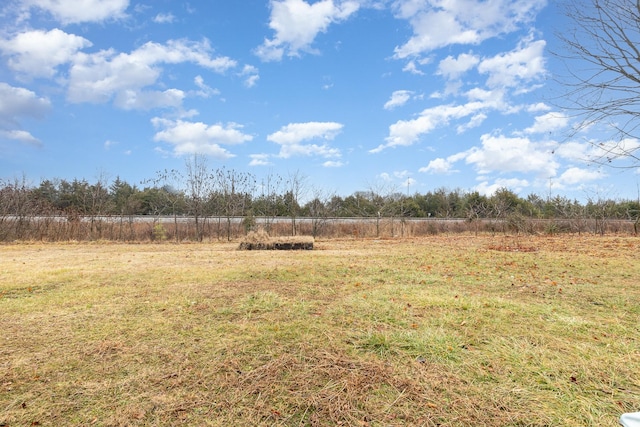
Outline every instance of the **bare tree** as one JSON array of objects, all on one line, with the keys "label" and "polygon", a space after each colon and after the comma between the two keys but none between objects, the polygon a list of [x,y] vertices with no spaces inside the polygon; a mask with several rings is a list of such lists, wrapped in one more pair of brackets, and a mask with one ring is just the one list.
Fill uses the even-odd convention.
[{"label": "bare tree", "polygon": [[564,13],[573,25],[558,31],[558,36],[565,48],[564,52],[556,52],[556,56],[564,60],[568,75],[558,78],[568,92],[558,99],[558,105],[579,120],[571,136],[595,124],[603,124],[610,127],[614,143],[594,142],[597,154],[593,161],[619,167],[637,167],[640,162],[640,146],[636,141],[640,134],[640,0],[566,0]]},{"label": "bare tree", "polygon": [[156,172],[156,177],[150,180],[144,181],[146,183],[151,183],[156,187],[162,189],[156,193],[161,197],[151,202],[161,205],[152,209],[159,215],[165,213],[165,210],[173,216],[174,224],[174,235],[176,242],[180,242],[180,236],[178,222],[178,212],[183,212],[186,201],[184,192],[179,189],[183,187],[184,176],[178,170],[174,169],[166,170]]},{"label": "bare tree", "polygon": [[13,239],[23,239],[28,237],[28,232],[31,227],[32,219],[34,215],[32,201],[29,196],[30,188],[27,178],[23,175],[22,179],[16,178],[11,181],[4,181],[0,180],[0,240],[5,241]]},{"label": "bare tree", "polygon": [[310,217],[312,228],[311,232],[313,237],[318,237],[328,223],[329,219],[336,212],[332,212],[331,207],[331,200],[336,196],[335,193],[330,193],[316,186],[312,186],[311,189],[312,200],[306,203],[304,207],[305,214]]},{"label": "bare tree", "polygon": [[188,158],[185,164],[186,168],[186,183],[187,187],[188,203],[191,213],[194,217],[196,232],[196,241],[203,241],[203,232],[204,226],[202,222],[207,200],[213,190],[214,179],[208,169],[206,156],[195,154]]},{"label": "bare tree", "polygon": [[271,232],[271,224],[275,218],[279,215],[278,202],[279,194],[281,190],[284,178],[270,171],[266,176],[262,178],[258,187],[259,194],[256,200],[253,201],[254,214],[263,217],[264,224],[267,232]]},{"label": "bare tree", "polygon": [[104,221],[103,221],[102,217],[109,209],[108,175],[104,172],[100,172],[96,183],[88,187],[87,213],[90,215],[91,233],[95,233],[95,237],[102,238]]},{"label": "bare tree", "polygon": [[380,237],[380,222],[382,217],[391,217],[391,233],[393,236],[393,230],[394,218],[397,213],[395,207],[393,195],[398,193],[396,185],[387,181],[377,181],[379,182],[369,184],[368,192],[371,202],[375,208],[376,228],[376,237]]},{"label": "bare tree", "polygon": [[306,176],[302,174],[298,169],[294,172],[290,172],[286,183],[287,191],[284,197],[284,201],[286,206],[287,211],[291,219],[291,235],[294,236],[297,234],[296,219],[299,215],[300,209],[300,202],[307,192],[306,180]]},{"label": "bare tree", "polygon": [[604,235],[607,230],[607,222],[614,217],[614,214],[616,202],[613,200],[602,196],[598,190],[592,195],[588,195],[586,209],[595,221],[594,226],[594,233]]},{"label": "bare tree", "polygon": [[490,206],[489,201],[486,196],[482,195],[477,191],[468,194],[466,198],[466,206],[467,220],[474,223],[475,227],[475,235],[478,236],[479,231],[480,219],[486,216],[490,210]]},{"label": "bare tree", "polygon": [[241,172],[231,169],[218,169],[215,176],[218,192],[220,207],[227,220],[227,240],[231,241],[232,223],[232,218],[244,217],[250,204],[251,196],[255,188],[256,182],[254,176],[248,173]]}]

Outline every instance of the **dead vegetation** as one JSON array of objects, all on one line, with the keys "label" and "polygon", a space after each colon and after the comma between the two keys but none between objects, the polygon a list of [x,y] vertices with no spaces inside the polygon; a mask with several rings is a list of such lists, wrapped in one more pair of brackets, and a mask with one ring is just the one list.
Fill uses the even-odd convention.
[{"label": "dead vegetation", "polygon": [[270,237],[268,233],[262,229],[249,232],[245,238],[243,238],[239,246],[239,250],[312,250],[314,246],[314,238],[311,236],[302,236]]}]

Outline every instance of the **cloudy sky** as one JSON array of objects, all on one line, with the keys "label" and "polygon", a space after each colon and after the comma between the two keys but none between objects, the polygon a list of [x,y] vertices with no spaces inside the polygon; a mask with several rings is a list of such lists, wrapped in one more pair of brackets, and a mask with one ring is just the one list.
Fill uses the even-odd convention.
[{"label": "cloudy sky", "polygon": [[550,51],[560,48],[554,34],[568,24],[548,0],[102,0],[3,0],[0,10],[0,178],[26,177],[34,183],[53,178],[95,180],[119,177],[135,185],[167,168],[183,168],[186,158],[195,153],[206,154],[210,168],[226,167],[263,176],[274,173],[285,177],[299,171],[313,186],[343,195],[382,186],[412,193],[444,188],[490,193],[504,186],[520,194],[561,195],[583,199],[591,197],[637,198],[640,176],[632,170],[601,169],[584,161],[594,152],[590,142],[609,143],[596,128],[568,140],[566,136],[573,123],[568,115],[554,107],[553,97],[559,93],[553,78],[560,68]]}]

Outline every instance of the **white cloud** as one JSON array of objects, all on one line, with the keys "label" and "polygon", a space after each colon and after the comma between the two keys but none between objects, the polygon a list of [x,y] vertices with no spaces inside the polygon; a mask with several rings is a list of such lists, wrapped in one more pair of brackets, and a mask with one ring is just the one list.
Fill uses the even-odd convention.
[{"label": "white cloud", "polygon": [[114,101],[114,105],[124,110],[149,110],[155,108],[162,108],[171,107],[176,108],[180,107],[185,96],[183,91],[176,89],[170,89],[163,91],[147,91],[125,90],[119,92]]},{"label": "white cloud", "polygon": [[533,113],[544,112],[550,111],[552,108],[546,104],[541,102],[540,103],[532,104],[528,106],[526,110],[529,112]]},{"label": "white cloud", "polygon": [[196,42],[184,39],[170,40],[165,44],[148,42],[134,51],[129,55],[123,54],[123,59],[138,60],[145,64],[152,65],[160,63],[176,64],[186,62],[190,62],[215,72],[222,73],[237,65],[236,61],[224,56],[220,56],[214,57],[211,55],[213,51],[208,40],[204,39],[200,42]]},{"label": "white cloud", "polygon": [[408,178],[402,182],[401,185],[402,188],[407,188],[408,190],[411,186],[415,186],[417,182],[418,181],[413,178]]},{"label": "white cloud", "polygon": [[424,75],[424,72],[419,69],[415,62],[416,61],[409,61],[403,68],[403,72],[408,72],[415,75]]},{"label": "white cloud", "polygon": [[138,59],[136,54],[120,54],[116,55],[114,51],[110,50],[89,54],[81,54],[77,61],[70,69],[70,79],[68,91],[69,100],[76,103],[87,102],[101,103],[109,101],[117,92],[129,90],[139,90],[144,87],[154,84],[160,76],[160,69],[154,67],[156,61],[151,62]]},{"label": "white cloud", "polygon": [[483,113],[479,113],[471,117],[471,118],[468,122],[458,126],[456,130],[458,134],[461,134],[467,131],[467,130],[481,126],[486,119],[487,115]]},{"label": "white cloud", "polygon": [[241,132],[242,126],[236,123],[218,124],[210,125],[200,122],[191,122],[180,120],[175,121],[159,118],[153,118],[152,123],[157,129],[161,129],[154,135],[154,140],[168,143],[174,146],[174,154],[178,155],[199,153],[223,159],[234,157],[234,155],[220,145],[236,145],[252,140],[253,136]]},{"label": "white cloud", "polygon": [[593,140],[583,142],[575,141],[564,142],[554,147],[555,154],[565,159],[577,162],[608,163],[620,160],[629,159],[629,154],[637,152],[640,148],[640,140],[632,138],[627,138],[620,141],[614,141],[610,140],[600,142]]},{"label": "white cloud", "polygon": [[264,61],[280,61],[285,54],[289,56],[297,56],[302,52],[314,53],[314,49],[311,46],[318,34],[326,31],[331,24],[345,20],[359,9],[358,1],[345,0],[334,2],[334,0],[323,0],[310,4],[302,0],[271,0],[271,14],[269,26],[275,33],[274,39],[266,39],[254,52]]},{"label": "white cloud", "polygon": [[268,154],[252,154],[248,156],[252,159],[251,160],[248,166],[268,166],[273,164],[269,161],[270,155]]},{"label": "white cloud", "polygon": [[429,162],[429,164],[425,167],[420,168],[419,172],[423,173],[436,174],[448,174],[459,171],[452,169],[455,162],[462,160],[467,156],[467,152],[461,152],[450,156],[445,159],[441,158],[437,158]]},{"label": "white cloud", "polygon": [[260,78],[259,74],[259,70],[255,66],[249,65],[245,65],[242,70],[238,75],[242,77],[246,77],[244,83],[246,87],[250,88],[255,86]]},{"label": "white cloud", "polygon": [[443,105],[427,109],[422,112],[418,118],[410,120],[401,120],[393,124],[389,128],[389,135],[386,139],[386,143],[381,145],[369,152],[374,153],[380,152],[386,148],[401,146],[410,146],[417,142],[422,135],[430,132],[439,127],[449,124],[452,119],[459,119],[476,113],[487,106],[483,103],[479,102],[472,102],[464,105]]},{"label": "white cloud", "polygon": [[[421,136],[427,134],[440,127],[450,125],[452,121],[460,121],[467,117],[471,117],[466,122],[458,124],[455,129],[459,133],[463,133],[470,129],[480,126],[488,117],[488,111],[498,111],[507,114],[519,111],[522,107],[510,106],[507,97],[507,88],[521,89],[531,82],[542,78],[545,74],[543,51],[544,51],[545,41],[533,41],[529,37],[519,42],[517,48],[512,51],[482,59],[472,54],[464,53],[455,58],[451,56],[440,62],[437,73],[447,77],[450,84],[446,88],[444,93],[437,92],[431,98],[438,98],[451,93],[458,93],[461,86],[460,76],[477,65],[478,72],[487,75],[487,90],[477,86],[464,93],[470,102],[461,105],[449,104],[429,108],[422,111],[418,117],[410,120],[401,120],[389,126],[389,135],[384,143],[369,152],[375,153],[380,152],[386,148],[400,146],[409,146],[417,142]],[[551,122],[549,116],[541,117],[539,125],[528,129],[533,132],[543,129],[542,124],[559,126],[563,123],[560,117]],[[405,1],[402,5],[409,7],[409,3]]]},{"label": "white cloud", "polygon": [[99,22],[104,20],[121,18],[125,16],[125,12],[129,5],[129,0],[25,0],[24,3],[27,7],[34,7],[49,12],[55,19],[64,24],[87,22]]},{"label": "white cloud", "polygon": [[[400,187],[407,188],[408,188],[413,185],[414,185],[419,181],[417,181],[413,178],[411,178],[411,174],[412,173],[407,170],[403,170],[399,171],[395,171],[393,172],[393,176],[397,179],[401,180]],[[387,176],[388,178],[388,173]]]},{"label": "white cloud", "polygon": [[398,171],[393,171],[392,173],[384,172],[379,174],[378,177],[384,184],[387,189],[393,191],[403,191],[408,189],[412,186],[416,185],[418,181],[411,177],[411,173],[407,170],[400,170]]},{"label": "white cloud", "polygon": [[235,61],[223,56],[213,57],[208,41],[194,42],[183,40],[171,40],[164,44],[149,42],[130,53],[117,53],[112,50],[105,50],[92,54],[78,53],[70,70],[68,98],[71,102],[89,102],[98,103],[109,102],[116,94],[117,105],[147,109],[159,106],[174,106],[179,90],[141,94],[140,101],[149,100],[149,105],[142,102],[128,104],[121,99],[131,99],[131,92],[141,92],[143,88],[156,84],[161,74],[160,64],[175,64],[190,62],[219,73],[223,72],[237,65]]},{"label": "white cloud", "polygon": [[315,144],[286,144],[281,147],[280,152],[278,156],[282,158],[288,158],[298,156],[318,156],[327,158],[328,157],[340,157],[341,155],[340,150],[330,147],[326,144],[321,145]]},{"label": "white cloud", "polygon": [[296,144],[306,140],[318,138],[328,140],[332,140],[343,128],[343,124],[332,122],[308,122],[306,123],[293,123],[283,127],[278,131],[268,136],[267,140],[281,144]]},{"label": "white cloud", "polygon": [[312,144],[304,144],[301,142],[310,140],[319,139],[327,141],[332,140],[343,129],[343,124],[332,122],[308,122],[306,123],[293,123],[283,127],[278,131],[267,136],[267,140],[279,144],[281,147],[279,157],[284,158],[288,158],[294,156],[310,156],[315,155],[323,157],[341,157],[340,150],[330,147],[326,143],[322,145]]},{"label": "white cloud", "polygon": [[0,138],[14,140],[25,144],[39,147],[43,145],[40,140],[36,138],[28,132],[23,130],[0,130]]},{"label": "white cloud", "polygon": [[489,38],[503,34],[507,34],[516,30],[521,26],[532,21],[539,10],[546,5],[546,0],[517,1],[507,0],[495,0],[490,2],[478,0],[443,1],[437,0],[398,0],[394,2],[396,18],[408,20],[413,30],[413,36],[403,45],[395,48],[395,58],[405,58],[419,56],[435,49],[455,44],[465,44],[476,45]]},{"label": "white cloud", "polygon": [[539,116],[535,117],[534,124],[530,127],[525,129],[524,132],[528,134],[547,133],[559,130],[564,128],[568,125],[569,119],[565,114],[556,112],[552,112]]},{"label": "white cloud", "polygon": [[407,170],[404,170],[400,171],[394,171],[393,174],[395,178],[401,179],[409,177],[412,174]]},{"label": "white cloud", "polygon": [[486,196],[491,196],[495,194],[499,190],[503,188],[507,188],[516,193],[520,193],[523,189],[529,187],[530,183],[526,180],[513,178],[509,179],[497,179],[493,184],[489,184],[487,181],[483,181],[474,188],[479,193]]},{"label": "white cloud", "polygon": [[575,167],[571,167],[561,174],[559,178],[559,182],[563,185],[569,185],[582,184],[591,181],[602,179],[604,175],[601,171],[589,170],[581,168]]},{"label": "white cloud", "polygon": [[495,89],[493,90],[488,90],[477,87],[475,87],[466,92],[465,94],[469,101],[481,101],[489,104],[497,108],[503,104],[504,91]]},{"label": "white cloud", "polygon": [[344,166],[344,163],[340,161],[327,161],[322,164],[324,168],[338,168]]},{"label": "white cloud", "polygon": [[245,79],[244,84],[246,87],[254,87],[258,82],[259,79],[260,81],[260,76],[256,74],[253,75],[248,77]]},{"label": "white cloud", "polygon": [[39,97],[33,92],[24,88],[14,87],[3,82],[0,82],[0,137],[7,139],[14,140],[25,144],[39,146],[41,145],[41,141],[26,131],[20,129],[20,120],[24,118],[32,118],[39,119],[44,117],[51,109],[51,102],[46,98]]},{"label": "white cloud", "polygon": [[440,61],[436,74],[445,76],[448,79],[458,79],[463,74],[474,67],[480,62],[480,58],[476,55],[464,53],[455,58],[450,56]]},{"label": "white cloud", "polygon": [[428,165],[419,169],[419,172],[423,173],[436,174],[447,174],[452,172],[453,164],[449,160],[441,158],[437,158],[431,161],[430,161]]},{"label": "white cloud", "polygon": [[162,24],[167,23],[173,23],[175,20],[175,16],[171,13],[159,13],[154,17],[153,21],[156,23]]},{"label": "white cloud", "polygon": [[390,110],[403,105],[410,99],[413,93],[412,91],[404,90],[398,90],[393,92],[389,100],[384,104],[384,109]]},{"label": "white cloud", "polygon": [[204,83],[204,79],[198,74],[194,79],[194,83],[200,90],[196,92],[197,95],[204,98],[208,98],[214,95],[219,95],[220,91],[216,89],[211,87]]},{"label": "white cloud", "polygon": [[518,87],[524,83],[528,83],[542,78],[546,74],[544,54],[544,50],[546,43],[544,40],[533,41],[528,39],[522,41],[516,49],[510,52],[502,53],[490,58],[483,59],[478,66],[478,72],[489,75],[486,83],[489,88]]},{"label": "white cloud", "polygon": [[39,97],[33,92],[24,88],[14,87],[4,82],[0,82],[0,125],[17,122],[20,117],[41,118],[51,110],[51,102],[46,98]]},{"label": "white cloud", "polygon": [[56,68],[71,61],[80,49],[93,45],[90,41],[82,37],[67,33],[59,29],[47,31],[38,30],[23,32],[8,40],[0,40],[0,49],[4,55],[9,57],[8,64],[12,70],[29,77],[42,77],[51,78],[56,75]]},{"label": "white cloud", "polygon": [[482,148],[476,147],[469,150],[465,157],[466,163],[475,165],[480,173],[498,172],[503,173],[509,172],[528,173],[533,173],[543,178],[554,177],[559,166],[554,159],[551,151],[532,142],[527,138],[485,134],[481,136]]},{"label": "white cloud", "polygon": [[636,153],[640,148],[640,140],[633,138],[626,138],[619,141],[614,141],[610,140],[597,143],[591,143],[590,146],[591,150],[590,157],[593,158],[610,161],[626,158],[628,157],[630,153]]},{"label": "white cloud", "polygon": [[568,160],[580,162],[584,162],[588,161],[590,146],[584,143],[575,141],[571,141],[559,144],[555,147],[554,152],[558,156]]}]

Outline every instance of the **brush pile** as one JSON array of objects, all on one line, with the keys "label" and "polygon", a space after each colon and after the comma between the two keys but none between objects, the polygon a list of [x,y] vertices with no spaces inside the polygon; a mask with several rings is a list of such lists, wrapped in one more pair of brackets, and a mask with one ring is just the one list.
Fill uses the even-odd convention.
[{"label": "brush pile", "polygon": [[241,242],[239,246],[239,250],[312,250],[314,245],[314,238],[311,236],[289,236],[285,237],[271,238],[268,233],[261,229],[261,230],[249,232],[245,238]]}]

